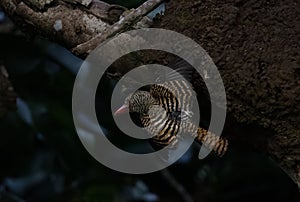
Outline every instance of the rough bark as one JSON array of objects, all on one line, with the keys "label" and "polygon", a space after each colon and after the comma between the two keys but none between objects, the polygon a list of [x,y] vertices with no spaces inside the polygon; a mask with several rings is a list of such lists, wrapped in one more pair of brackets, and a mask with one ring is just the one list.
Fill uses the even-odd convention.
[{"label": "rough bark", "polygon": [[228,104],[228,112],[230,119],[227,123],[234,131],[232,139],[237,139],[239,143],[245,143],[270,156],[285,170],[300,187],[300,108],[299,104],[300,98],[300,26],[300,4],[295,0],[282,1],[252,0],[225,1],[221,0],[207,1],[178,0],[170,2],[167,6],[165,15],[157,26],[177,31],[186,35],[197,41],[211,56],[219,69],[225,85]]},{"label": "rough bark", "polygon": [[136,9],[134,9],[117,22],[108,30],[104,33],[96,34],[98,35],[94,37],[90,40],[86,42],[75,47],[72,51],[77,55],[82,55],[88,53],[89,53],[94,49],[101,43],[103,42],[110,37],[115,35],[116,34],[126,30],[128,27],[132,26],[140,20],[148,13],[157,7],[162,1],[163,0],[150,0],[152,1],[147,1],[139,7]]},{"label": "rough bark", "polygon": [[157,6],[163,0],[152,0],[147,2],[141,6],[129,12],[124,12],[128,10],[121,6],[108,4],[98,0],[81,0],[76,1],[64,0],[21,0],[0,0],[0,5],[8,15],[17,25],[28,33],[41,35],[70,49],[74,54],[83,58],[100,43],[108,38],[113,36],[117,33],[124,31],[131,27],[137,26],[142,27],[149,25],[149,21],[145,15]]},{"label": "rough bark", "polygon": [[29,33],[39,34],[49,39],[59,43],[68,48],[72,48],[90,39],[99,33],[101,33],[110,28],[110,25],[118,21],[120,16],[126,9],[120,6],[112,5],[99,1],[93,1],[86,6],[81,4],[76,1],[70,1],[50,0],[44,1],[28,0],[24,1],[10,0],[1,0],[0,5],[9,17],[22,29]]},{"label": "rough bark", "polygon": [[[186,35],[197,41],[210,55],[218,67],[224,82],[227,94],[229,118],[226,125],[234,129],[231,138],[242,144],[245,143],[272,157],[290,176],[300,186],[300,127],[299,123],[300,119],[300,54],[300,16],[300,4],[295,0],[280,1],[256,0],[218,0],[210,1],[174,0],[167,5],[166,14],[156,26],[177,31]],[[109,29],[118,21],[119,17],[124,10],[120,7],[97,2],[79,1],[72,5],[67,1],[39,1],[39,5],[29,4],[34,1],[1,0],[0,4],[7,14],[21,27],[42,35],[65,46],[71,50],[75,47],[88,41]],[[82,56],[82,51],[77,55]]]}]

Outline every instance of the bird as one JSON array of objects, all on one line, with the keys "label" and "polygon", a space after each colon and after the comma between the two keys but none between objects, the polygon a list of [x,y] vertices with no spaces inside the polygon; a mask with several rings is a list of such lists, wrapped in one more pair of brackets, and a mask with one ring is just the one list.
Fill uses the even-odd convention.
[{"label": "bird", "polygon": [[137,113],[142,125],[152,136],[152,143],[159,148],[162,148],[168,145],[175,146],[178,142],[178,133],[181,132],[191,135],[197,142],[214,151],[218,157],[222,157],[226,152],[228,148],[228,140],[213,133],[199,126],[190,119],[193,114],[192,108],[193,106],[192,98],[194,95],[192,89],[188,87],[188,82],[183,79],[174,79],[159,83],[150,85],[148,91],[144,90],[138,90],[126,97],[123,104],[114,114],[115,115],[121,114],[127,111],[130,113]]}]

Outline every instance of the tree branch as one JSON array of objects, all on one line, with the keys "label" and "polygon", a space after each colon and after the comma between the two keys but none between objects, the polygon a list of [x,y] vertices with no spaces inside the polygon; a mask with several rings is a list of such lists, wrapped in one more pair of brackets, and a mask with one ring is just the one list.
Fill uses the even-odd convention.
[{"label": "tree branch", "polygon": [[104,32],[99,34],[90,40],[84,43],[79,45],[72,50],[76,55],[81,55],[85,53],[89,53],[96,48],[96,47],[107,39],[113,36],[118,33],[119,33],[128,29],[128,27],[132,26],[140,20],[148,13],[150,12],[158,6],[163,0],[149,0],[136,9],[134,9],[129,13],[113,25],[112,25],[110,29]]},{"label": "tree branch", "polygon": [[28,33],[35,33],[41,35],[70,49],[74,54],[83,58],[100,43],[116,34],[136,25],[136,24],[140,23],[144,26],[148,26],[149,23],[145,16],[148,13],[157,7],[163,0],[150,0],[145,3],[136,9],[132,9],[129,13],[124,13],[127,9],[117,5],[110,5],[101,1],[95,0],[79,0],[75,1],[63,0],[42,0],[38,1],[34,0],[25,0],[21,1],[11,0],[0,0],[0,5],[13,21]]},{"label": "tree branch", "polygon": [[[165,15],[157,27],[174,30],[194,39],[208,52],[218,66],[225,85],[228,103],[228,128],[234,128],[230,132],[232,141],[250,146],[273,158],[289,175],[300,187],[300,115],[300,85],[299,81],[300,71],[300,62],[299,18],[300,4],[295,0],[270,2],[266,0],[230,1],[217,0],[211,1],[175,0],[169,2]],[[22,28],[35,32],[63,45],[82,57],[87,54],[104,40],[126,29],[138,21],[161,1],[157,0],[148,0],[154,4],[145,4],[137,10],[132,11],[121,20],[118,20],[126,8],[110,5],[96,0],[90,1],[80,0],[69,3],[73,1],[52,0],[38,1],[38,4],[33,4],[34,0],[1,0],[0,5],[13,21]]]},{"label": "tree branch", "polygon": [[[120,6],[108,4],[97,0],[93,0],[91,3],[82,5],[77,2],[77,4],[71,3],[68,1],[55,0],[39,1],[27,1],[5,0],[1,0],[0,5],[6,14],[20,27],[28,33],[33,33],[41,35],[68,48],[72,48],[91,39],[98,34],[110,29],[111,25],[119,20],[120,15],[127,9]],[[37,3],[29,3],[31,2],[39,2]]]}]

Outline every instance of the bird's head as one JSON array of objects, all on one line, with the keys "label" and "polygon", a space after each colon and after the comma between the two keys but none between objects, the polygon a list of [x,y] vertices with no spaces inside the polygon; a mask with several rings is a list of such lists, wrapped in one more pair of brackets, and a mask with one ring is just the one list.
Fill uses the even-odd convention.
[{"label": "bird's head", "polygon": [[147,114],[147,113],[152,105],[155,105],[155,100],[148,91],[143,91],[139,90],[134,93],[127,96],[124,102],[124,104],[113,114],[116,115],[121,114],[127,111],[137,113],[141,115],[142,114]]}]

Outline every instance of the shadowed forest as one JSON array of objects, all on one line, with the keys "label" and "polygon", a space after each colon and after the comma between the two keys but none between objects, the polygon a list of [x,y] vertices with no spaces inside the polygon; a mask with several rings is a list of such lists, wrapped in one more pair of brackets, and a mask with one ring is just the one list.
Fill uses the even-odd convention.
[{"label": "shadowed forest", "polygon": [[[200,202],[279,201],[296,202],[300,201],[300,195],[297,186],[291,179],[288,174],[281,169],[276,162],[267,155],[258,151],[254,148],[232,147],[224,157],[220,158],[213,153],[203,160],[198,159],[199,148],[194,145],[174,164],[164,170],[149,174],[137,175],[124,174],[107,168],[94,159],[85,149],[79,139],[74,126],[72,114],[72,94],[74,82],[83,60],[73,54],[65,48],[42,37],[34,35],[21,29],[8,17],[4,11],[0,10],[0,63],[7,71],[11,85],[15,91],[16,101],[5,115],[0,118],[0,202],[61,202],[65,201],[80,202]],[[101,126],[109,140],[118,146],[132,152],[145,152],[148,145],[144,142],[125,138],[123,133],[116,128],[110,108],[110,97],[117,80],[108,78],[104,78],[101,82],[101,88],[96,101],[99,109],[97,115]],[[138,7],[144,0],[132,0],[128,1],[116,0],[106,0],[111,4],[121,5],[129,9]],[[0,94],[0,98],[6,96]]]}]

